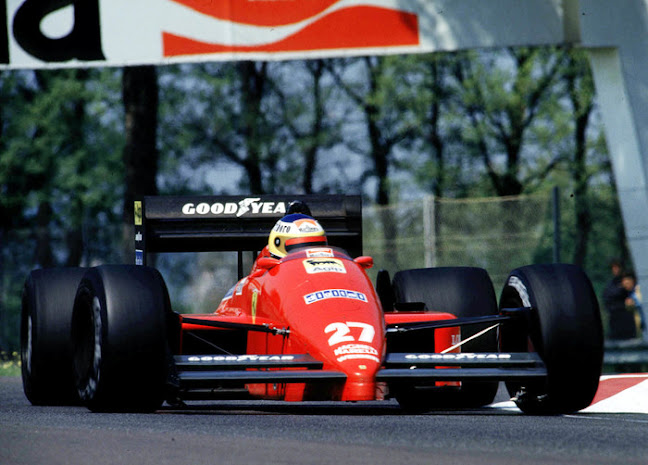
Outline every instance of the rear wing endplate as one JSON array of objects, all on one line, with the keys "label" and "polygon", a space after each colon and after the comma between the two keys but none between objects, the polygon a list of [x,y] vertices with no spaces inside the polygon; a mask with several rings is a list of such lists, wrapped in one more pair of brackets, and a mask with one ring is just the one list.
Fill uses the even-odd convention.
[{"label": "rear wing endplate", "polygon": [[362,204],[360,196],[336,195],[290,195],[260,195],[256,196],[149,196],[136,200],[134,205],[135,263],[145,265],[147,253],[219,251],[259,251],[266,245],[270,232],[276,221],[284,216],[292,200],[301,200],[308,205],[314,218],[318,220],[325,230],[330,245],[344,248],[354,257],[362,254]]}]

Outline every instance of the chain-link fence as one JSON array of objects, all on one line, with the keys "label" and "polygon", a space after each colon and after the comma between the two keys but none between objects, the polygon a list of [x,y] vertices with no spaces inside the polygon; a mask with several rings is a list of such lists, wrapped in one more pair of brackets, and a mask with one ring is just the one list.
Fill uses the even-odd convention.
[{"label": "chain-link fence", "polygon": [[[373,279],[378,269],[386,269],[392,274],[399,270],[432,266],[478,266],[488,270],[498,294],[510,270],[521,265],[552,261],[554,242],[554,213],[551,192],[544,194],[506,198],[462,199],[435,199],[431,197],[396,204],[388,207],[366,206],[363,211],[364,254],[373,256],[376,266],[369,271]],[[168,283],[174,308],[183,312],[211,312],[237,278],[236,255],[231,253],[210,253],[205,254],[165,254],[157,257],[156,264]],[[36,266],[36,243],[34,231],[7,231],[0,239],[0,350],[15,350],[18,345],[19,316],[22,286],[27,273]],[[616,198],[611,190],[602,188],[590,191],[584,204],[589,214],[587,249],[583,265],[593,282],[598,295],[608,278],[607,260],[613,256],[623,256],[622,222]],[[86,246],[82,262],[86,266],[119,261],[121,226],[94,228],[89,224],[84,226]],[[560,196],[561,252],[563,262],[572,262],[579,236],[576,224],[576,199],[567,191]],[[65,238],[52,234],[52,248],[61,258],[65,256]],[[245,254],[245,270],[249,269],[253,257]]]},{"label": "chain-link fence", "polygon": [[365,251],[373,255],[378,266],[393,273],[401,269],[437,266],[475,266],[487,269],[496,283],[503,282],[510,270],[518,266],[531,263],[547,228],[547,222],[551,225],[550,197],[543,195],[507,198],[467,199],[463,200],[426,198],[420,201],[386,207],[368,207],[364,209],[363,216]]},{"label": "chain-link fence", "polygon": [[386,207],[370,206],[363,209],[364,252],[374,257],[377,269],[386,269],[392,274],[398,270],[434,266],[475,266],[487,269],[497,289],[502,286],[511,269],[528,264],[552,262],[557,251],[562,262],[573,263],[581,240],[585,245],[581,264],[592,280],[598,293],[609,278],[608,260],[613,257],[623,257],[627,254],[624,243],[622,220],[616,197],[610,188],[592,189],[581,203],[588,215],[584,220],[585,229],[576,221],[577,199],[570,191],[559,192],[557,206],[551,192],[527,196],[463,199],[427,198]]}]

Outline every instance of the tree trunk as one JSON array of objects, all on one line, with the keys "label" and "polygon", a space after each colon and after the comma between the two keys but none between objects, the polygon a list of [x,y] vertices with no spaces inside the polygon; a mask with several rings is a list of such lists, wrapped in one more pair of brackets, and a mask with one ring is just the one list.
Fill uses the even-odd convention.
[{"label": "tree trunk", "polygon": [[587,74],[587,64],[582,60],[578,60],[572,56],[569,61],[569,66],[566,76],[567,88],[573,110],[575,126],[574,131],[574,157],[571,164],[571,171],[574,184],[575,216],[576,230],[575,247],[572,262],[580,266],[584,266],[587,254],[587,246],[592,227],[592,219],[588,199],[588,179],[586,158],[587,154],[587,130],[593,106],[592,96],[594,92],[592,80]]},{"label": "tree trunk", "polygon": [[158,192],[156,180],[158,169],[158,152],[156,144],[158,103],[158,87],[156,69],[152,66],[124,67],[122,82],[122,91],[125,114],[125,145],[123,153],[123,158],[125,173],[125,185],[123,211],[123,258],[126,263],[134,263],[133,228],[134,200],[144,195],[156,195]]},{"label": "tree trunk", "polygon": [[324,115],[324,104],[320,84],[324,69],[324,64],[322,60],[317,60],[312,67],[309,68],[313,79],[313,123],[309,137],[310,141],[305,151],[305,162],[304,166],[302,187],[305,194],[313,194],[313,181],[317,160],[317,156],[319,149],[322,136]]},{"label": "tree trunk", "polygon": [[37,226],[36,227],[36,262],[43,268],[50,268],[56,265],[53,253],[50,229],[53,214],[51,205],[49,201],[42,201],[39,205],[36,217]]},{"label": "tree trunk", "polygon": [[261,169],[262,157],[261,146],[262,148],[261,133],[258,127],[261,121],[261,104],[266,90],[267,74],[267,63],[261,63],[257,69],[257,62],[248,61],[239,63],[239,68],[241,75],[241,91],[243,114],[243,134],[245,141],[247,154],[242,164],[248,176],[251,194],[265,194]]},{"label": "tree trunk", "polygon": [[[80,266],[85,248],[83,233],[84,217],[85,206],[81,196],[78,196],[70,201],[73,208],[73,217],[67,226],[65,232],[65,238],[67,249],[67,256],[65,262],[65,266],[72,267]],[[86,141],[84,136],[86,115],[85,111],[86,107],[85,97],[78,97],[73,103],[74,109],[71,115],[70,130],[70,152],[79,151],[87,151],[85,148]],[[84,157],[77,167],[77,173],[85,176],[90,167],[89,166],[88,157]],[[86,69],[80,69],[75,71],[75,80],[83,82],[89,80],[89,71]]]},{"label": "tree trunk", "polygon": [[435,161],[435,175],[432,180],[431,190],[436,198],[442,197],[444,192],[446,175],[445,171],[444,142],[441,136],[440,121],[441,111],[442,77],[438,61],[435,60],[430,63],[430,69],[432,80],[432,84],[433,99],[429,109],[428,128],[428,139],[433,151],[433,158]]}]

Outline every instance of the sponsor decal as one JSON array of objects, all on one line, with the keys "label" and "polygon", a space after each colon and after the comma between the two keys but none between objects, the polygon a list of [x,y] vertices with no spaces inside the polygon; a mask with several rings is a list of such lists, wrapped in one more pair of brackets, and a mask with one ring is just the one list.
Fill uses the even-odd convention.
[{"label": "sponsor decal", "polygon": [[308,258],[334,257],[333,249],[329,248],[315,248],[313,249],[308,249],[306,250],[306,254]]},{"label": "sponsor decal", "polygon": [[523,283],[519,278],[515,276],[511,276],[509,279],[507,284],[517,290],[518,293],[522,301],[522,305],[525,307],[531,307],[531,305],[527,289]]},{"label": "sponsor decal", "polygon": [[186,359],[190,362],[224,362],[267,361],[290,361],[295,360],[295,356],[291,355],[213,355],[215,356],[207,355],[203,355],[201,356],[191,356]]},{"label": "sponsor decal", "polygon": [[191,216],[196,215],[214,215],[233,216],[240,217],[249,214],[264,214],[271,215],[286,214],[286,208],[285,202],[261,202],[259,198],[245,198],[237,203],[233,202],[227,202],[223,203],[217,202],[210,204],[205,202],[196,204],[194,203],[187,203],[182,206],[182,214]]},{"label": "sponsor decal", "polygon": [[134,201],[134,224],[137,226],[142,226],[143,216],[142,202],[140,201]]},{"label": "sponsor decal", "polygon": [[283,222],[279,220],[273,229],[276,232],[284,234],[290,232],[292,228],[292,224]]},{"label": "sponsor decal", "polygon": [[[375,328],[370,324],[362,322],[332,322],[324,330],[326,334],[332,333],[328,341],[329,345],[333,346],[343,342],[355,342],[356,340],[361,342],[372,343],[375,335]],[[356,330],[353,334],[351,328]],[[360,330],[359,335],[357,330]]]},{"label": "sponsor decal", "polygon": [[511,359],[511,354],[499,354],[491,353],[487,354],[483,353],[471,353],[453,354],[450,353],[446,354],[407,354],[404,359],[413,360],[440,360],[438,361],[449,360],[504,360]]},{"label": "sponsor decal", "polygon": [[326,272],[342,273],[346,274],[346,270],[342,261],[338,259],[332,258],[312,258],[303,261],[305,269],[308,274],[312,274]]},{"label": "sponsor decal", "polygon": [[135,257],[135,264],[138,265],[144,265],[144,254],[143,250],[136,249],[138,250],[134,251],[136,252]]},{"label": "sponsor decal", "polygon": [[143,236],[141,232],[139,231],[137,231],[135,237],[135,241],[137,242],[141,242],[143,240]]},{"label": "sponsor decal", "polygon": [[[415,45],[420,45],[418,15],[397,9],[386,8],[385,1],[366,1],[361,4],[348,0],[270,1],[240,0],[208,2],[197,0],[172,0],[198,12],[205,22],[212,21],[215,25],[226,23],[227,35],[214,32],[188,29],[181,35],[177,33],[163,33],[163,53],[166,57],[207,53],[274,52],[288,52],[300,50],[317,50]],[[256,32],[256,36],[243,41],[244,32],[253,27]]]},{"label": "sponsor decal", "polygon": [[260,291],[257,291],[259,290],[253,288],[252,290],[251,303],[251,309],[252,323],[255,324],[256,320],[257,309],[258,295]]},{"label": "sponsor decal", "polygon": [[242,295],[243,290],[244,286],[247,281],[248,278],[246,277],[242,279],[236,284],[235,293],[238,296]]},{"label": "sponsor decal", "polygon": [[346,344],[335,348],[334,354],[339,362],[352,359],[367,359],[380,362],[378,351],[372,346],[364,344]]},{"label": "sponsor decal", "polygon": [[359,54],[368,49],[408,48],[423,51],[431,48],[423,38],[422,16],[434,18],[438,13],[424,2],[404,2],[397,0],[158,0],[144,1],[121,0],[4,0],[0,12],[0,68],[41,68],[65,66],[82,66],[86,64],[117,66],[185,61],[190,57],[196,61],[257,59],[261,56],[279,54],[281,58],[297,58],[347,55],[354,52]]},{"label": "sponsor decal", "polygon": [[311,219],[302,219],[294,221],[294,223],[297,227],[300,233],[306,234],[311,233],[321,232],[323,230],[320,226],[315,220]]},{"label": "sponsor decal", "polygon": [[234,287],[231,287],[225,295],[222,300],[223,301],[225,301],[229,299],[233,296],[234,291]]},{"label": "sponsor decal", "polygon": [[[100,0],[22,0],[4,1],[4,5],[0,6],[0,64],[16,64],[35,63],[37,67],[43,67],[43,63],[58,63],[73,60],[85,61],[106,60],[102,44],[101,29]],[[67,7],[67,14],[60,12]]]},{"label": "sponsor decal", "polygon": [[338,298],[355,300],[363,302],[368,302],[366,295],[361,292],[343,289],[329,289],[308,294],[304,296],[305,304],[311,304],[320,301],[334,298]]}]

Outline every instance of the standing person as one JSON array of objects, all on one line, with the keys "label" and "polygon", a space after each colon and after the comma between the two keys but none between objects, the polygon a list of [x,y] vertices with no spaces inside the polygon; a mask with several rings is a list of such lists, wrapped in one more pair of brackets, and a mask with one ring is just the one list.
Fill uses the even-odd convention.
[{"label": "standing person", "polygon": [[631,339],[636,337],[636,325],[634,317],[634,311],[629,311],[626,306],[626,299],[630,296],[630,292],[622,286],[623,272],[622,262],[616,259],[610,260],[610,267],[612,274],[612,278],[606,286],[603,292],[603,299],[608,319],[608,339],[615,340],[624,340]]},{"label": "standing person", "polygon": [[625,301],[626,310],[632,313],[635,319],[635,327],[640,328],[637,336],[646,339],[646,324],[645,317],[641,303],[642,296],[634,274],[630,272],[625,272],[622,276],[621,284],[624,289],[628,291],[629,294]]}]

